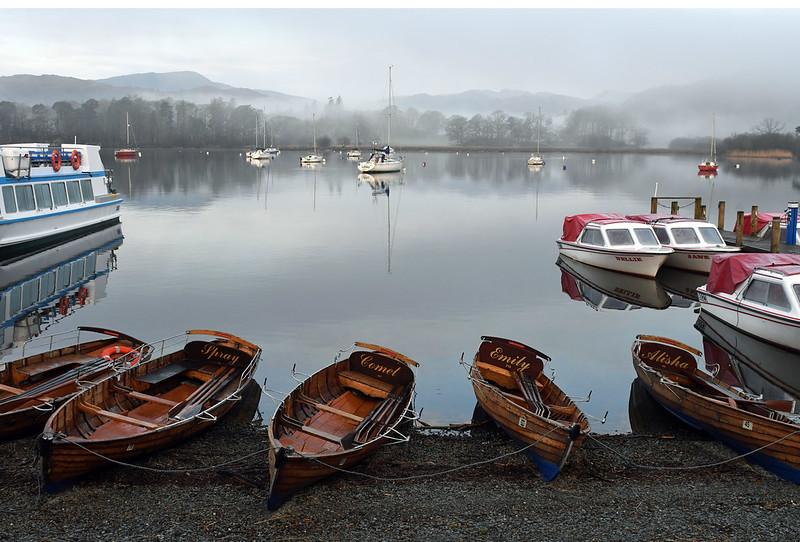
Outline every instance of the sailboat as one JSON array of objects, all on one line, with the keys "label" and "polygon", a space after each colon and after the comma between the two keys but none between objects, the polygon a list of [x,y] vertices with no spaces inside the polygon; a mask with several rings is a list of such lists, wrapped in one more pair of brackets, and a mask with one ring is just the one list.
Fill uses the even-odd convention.
[{"label": "sailboat", "polygon": [[264,147],[258,147],[258,120],[256,127],[256,148],[250,153],[249,158],[253,160],[261,160],[268,159],[272,157],[266,148],[266,116],[264,116],[264,129],[263,133],[264,137]]},{"label": "sailboat", "polygon": [[544,166],[545,162],[543,158],[540,153],[540,142],[541,114],[541,107],[539,107],[539,112],[537,126],[537,144],[536,153],[532,154],[529,158],[527,162],[528,166]]},{"label": "sailboat", "polygon": [[710,157],[698,165],[699,173],[711,174],[710,173],[716,174],[718,169],[718,165],[716,161],[716,151],[715,128],[715,117],[712,112],[711,123]]},{"label": "sailboat", "polygon": [[[265,153],[271,156],[276,156],[280,154],[280,150],[275,146],[274,141],[274,130],[270,129],[270,146],[265,149]],[[265,120],[265,147],[266,145],[266,118]]]},{"label": "sailboat", "polygon": [[360,172],[365,173],[374,173],[395,172],[403,170],[403,159],[393,151],[390,145],[391,125],[391,116],[393,104],[392,83],[392,67],[390,64],[389,69],[389,84],[387,122],[387,137],[386,144],[383,148],[374,150],[367,161],[360,162],[357,167]]},{"label": "sailboat", "polygon": [[351,159],[358,159],[362,157],[362,153],[359,148],[359,144],[358,125],[355,128],[355,147],[347,152],[346,158]]},{"label": "sailboat", "polygon": [[322,163],[326,160],[321,155],[317,154],[316,131],[315,114],[312,113],[313,137],[313,153],[301,157],[300,162],[302,164],[313,164]]},{"label": "sailboat", "polygon": [[130,140],[130,130],[131,126],[129,120],[129,115],[126,111],[126,147],[115,151],[115,158],[122,159],[135,159],[140,156],[140,152],[135,148],[131,147]]}]

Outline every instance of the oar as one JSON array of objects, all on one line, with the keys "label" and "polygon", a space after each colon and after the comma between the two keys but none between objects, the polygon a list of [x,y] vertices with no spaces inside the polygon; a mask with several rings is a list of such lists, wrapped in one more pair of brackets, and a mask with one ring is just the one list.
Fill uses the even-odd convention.
[{"label": "oar", "polygon": [[25,399],[29,399],[47,392],[80,377],[83,373],[93,372],[109,364],[103,357],[91,362],[88,362],[66,372],[59,376],[41,383],[39,385],[24,391],[24,393],[0,400],[0,405],[4,405]]},{"label": "oar", "polygon": [[231,367],[221,366],[213,375],[210,379],[198,388],[183,401],[171,409],[168,414],[170,418],[179,418],[184,419],[192,417],[202,411],[202,406],[209,394],[213,395],[221,385],[237,368]]}]

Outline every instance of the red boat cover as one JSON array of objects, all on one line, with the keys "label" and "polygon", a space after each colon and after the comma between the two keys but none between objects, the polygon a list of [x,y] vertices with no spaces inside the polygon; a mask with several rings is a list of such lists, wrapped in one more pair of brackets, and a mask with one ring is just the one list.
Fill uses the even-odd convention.
[{"label": "red boat cover", "polygon": [[766,226],[771,223],[772,219],[775,217],[779,217],[785,220],[785,213],[767,212],[758,212],[757,217],[757,231],[751,234],[751,220],[752,214],[748,213],[744,214],[744,218],[743,231],[744,235],[754,235],[762,230]]},{"label": "red boat cover", "polygon": [[727,384],[744,388],[731,365],[731,358],[728,353],[709,339],[704,337],[703,340],[703,345],[706,369],[711,372],[717,371],[716,378]]},{"label": "red boat cover", "polygon": [[691,221],[693,219],[676,215],[662,214],[638,214],[636,215],[626,215],[625,219],[627,219],[650,224],[659,220],[666,221]]},{"label": "red boat cover", "polygon": [[592,214],[581,214],[568,216],[564,218],[562,240],[567,241],[576,241],[586,224],[590,222],[601,220],[625,220],[624,216],[614,213],[596,213]]},{"label": "red boat cover", "polygon": [[583,296],[580,291],[578,284],[574,277],[564,270],[562,268],[561,273],[561,282],[562,292],[568,295],[572,300],[583,301]]},{"label": "red boat cover", "polygon": [[764,268],[784,266],[800,266],[800,255],[763,253],[748,253],[744,254],[719,255],[713,257],[712,264],[706,288],[711,293],[733,293],[738,285],[748,278],[756,268]]}]

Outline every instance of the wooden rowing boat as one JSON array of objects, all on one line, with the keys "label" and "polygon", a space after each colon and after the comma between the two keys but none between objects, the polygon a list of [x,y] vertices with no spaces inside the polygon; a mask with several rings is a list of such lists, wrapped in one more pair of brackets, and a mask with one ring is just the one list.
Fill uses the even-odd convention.
[{"label": "wooden rowing boat", "polygon": [[638,335],[632,347],[633,364],[638,376],[655,400],[675,416],[692,427],[702,430],[741,453],[753,452],[745,458],[786,479],[800,484],[800,416],[793,413],[795,406],[794,401],[780,400],[763,400],[734,387],[697,368],[699,358],[702,354],[696,349],[674,340],[656,336]]},{"label": "wooden rowing boat", "polygon": [[526,454],[537,466],[544,481],[553,480],[560,472],[572,451],[581,445],[590,427],[587,419],[574,402],[542,372],[544,364],[551,359],[537,350],[518,342],[502,338],[485,336],[475,356],[469,373],[475,395],[481,407],[496,424],[513,438],[530,447],[526,449]]},{"label": "wooden rowing boat", "polygon": [[[74,478],[118,461],[125,461],[178,444],[213,425],[237,404],[242,390],[250,382],[262,352],[258,346],[230,334],[209,330],[191,330],[183,334],[149,345],[153,354],[159,351],[159,356],[77,394],[58,409],[47,422],[39,446],[42,462],[43,482],[48,489],[56,489],[58,482]],[[206,336],[204,340],[189,340],[190,336]]]},{"label": "wooden rowing boat", "polygon": [[411,366],[418,366],[417,362],[390,349],[371,344],[356,342],[357,349],[347,359],[336,361],[306,379],[282,401],[269,425],[270,454],[270,490],[268,509],[275,510],[293,493],[337,472],[336,469],[348,469],[374,453],[382,445],[409,440],[397,429],[401,424],[412,419],[411,410],[415,379]]},{"label": "wooden rowing boat", "polygon": [[[0,441],[15,438],[40,430],[52,412],[82,388],[113,374],[112,363],[135,362],[146,356],[146,352],[141,352],[144,342],[116,331],[91,327],[79,327],[75,332],[38,338],[34,340],[39,344],[49,341],[48,351],[26,356],[24,345],[22,358],[7,364],[0,372]],[[105,335],[104,339],[97,339],[96,334]],[[53,349],[54,343],[62,346]],[[90,340],[80,341],[88,336]]]}]

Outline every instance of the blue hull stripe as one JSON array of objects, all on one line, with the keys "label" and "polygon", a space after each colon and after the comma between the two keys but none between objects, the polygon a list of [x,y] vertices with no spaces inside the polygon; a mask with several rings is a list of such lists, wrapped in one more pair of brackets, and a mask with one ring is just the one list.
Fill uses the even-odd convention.
[{"label": "blue hull stripe", "polygon": [[[757,452],[744,457],[747,461],[758,465],[781,478],[795,483],[800,484],[800,470],[786,463],[768,455],[762,452]],[[665,403],[657,400],[665,409],[688,425],[705,432],[714,438],[722,442],[740,454],[751,452],[754,448],[746,446],[741,442],[730,437],[693,418],[668,407]]]},{"label": "blue hull stripe", "polygon": [[117,205],[123,203],[123,198],[119,198],[114,200],[75,209],[71,209],[34,216],[1,220],[0,221],[0,226],[8,224],[33,220],[38,220],[56,216],[78,212],[81,212],[93,209],[110,205]]},{"label": "blue hull stripe", "polygon": [[[535,452],[535,447],[531,447],[526,450],[525,453],[530,460],[536,465],[541,477],[545,482],[549,482],[555,479],[560,474],[560,468],[558,464],[546,460]],[[512,440],[521,444],[526,445],[531,444],[519,440],[515,435],[500,424],[495,422],[497,426],[501,428]]]},{"label": "blue hull stripe", "polygon": [[64,174],[58,174],[38,176],[20,178],[0,177],[0,184],[21,184],[45,181],[56,181],[80,179],[94,177],[101,177],[105,176],[105,171],[94,171],[92,172],[88,172]]}]

